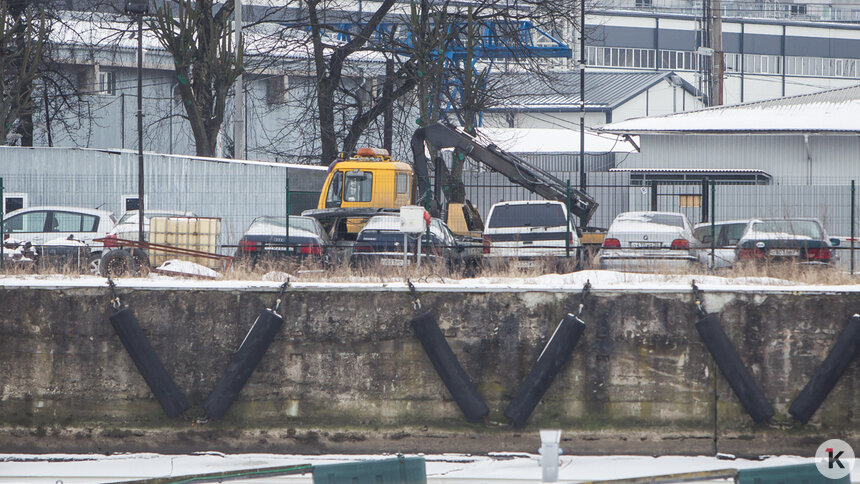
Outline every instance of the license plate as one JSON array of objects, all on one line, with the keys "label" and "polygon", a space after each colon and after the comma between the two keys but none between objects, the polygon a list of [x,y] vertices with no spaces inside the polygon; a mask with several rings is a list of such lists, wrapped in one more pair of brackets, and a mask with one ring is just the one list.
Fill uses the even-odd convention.
[{"label": "license plate", "polygon": [[403,266],[404,264],[404,260],[402,259],[381,259],[381,263],[382,265],[391,266]]},{"label": "license plate", "polygon": [[768,254],[772,256],[783,257],[799,257],[800,253],[799,249],[770,249]]},{"label": "license plate", "polygon": [[657,241],[631,241],[631,247],[652,248],[657,248],[661,247],[661,242]]},{"label": "license plate", "polygon": [[536,263],[533,261],[517,261],[516,266],[519,268],[531,268],[535,267]]}]

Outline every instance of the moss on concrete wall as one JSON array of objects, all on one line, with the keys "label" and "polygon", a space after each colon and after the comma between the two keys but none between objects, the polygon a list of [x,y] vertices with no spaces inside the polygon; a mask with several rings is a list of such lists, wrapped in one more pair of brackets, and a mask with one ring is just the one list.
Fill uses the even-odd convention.
[{"label": "moss on concrete wall", "polygon": [[0,451],[57,451],[130,450],[186,451],[206,449],[293,452],[465,451],[536,450],[539,428],[562,428],[568,453],[665,453],[708,454],[717,451],[742,454],[795,453],[811,455],[824,439],[837,437],[856,442],[860,434],[860,362],[855,361],[808,425],[790,424],[786,409],[820,363],[860,301],[855,294],[708,294],[709,308],[720,311],[722,325],[776,409],[778,425],[757,425],[747,416],[701,342],[694,326],[698,316],[689,293],[596,292],[585,307],[586,331],[568,367],[560,374],[523,430],[506,428],[503,410],[565,312],[575,309],[579,294],[532,292],[444,293],[422,294],[422,304],[437,313],[444,334],[491,409],[490,424],[467,424],[411,332],[409,297],[404,292],[291,291],[282,303],[285,325],[228,415],[221,422],[195,423],[192,418],[203,415],[201,405],[261,309],[273,301],[274,293],[248,290],[125,290],[122,295],[191,404],[190,421],[166,419],[107,321],[111,311],[103,289],[52,290],[0,288]]}]

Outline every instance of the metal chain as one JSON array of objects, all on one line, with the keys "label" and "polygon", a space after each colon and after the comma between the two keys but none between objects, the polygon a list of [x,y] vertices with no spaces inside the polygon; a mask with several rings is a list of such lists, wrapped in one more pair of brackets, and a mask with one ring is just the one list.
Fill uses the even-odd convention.
[{"label": "metal chain", "polygon": [[578,307],[577,317],[580,318],[582,315],[586,299],[589,295],[592,287],[588,279],[583,288],[580,297],[580,301]]},{"label": "metal chain", "polygon": [[280,286],[280,293],[278,297],[274,306],[273,311],[277,312],[281,303],[286,290],[288,287],[290,283],[290,277],[288,277],[286,281]]},{"label": "metal chain", "polygon": [[415,288],[411,281],[412,280],[407,279],[407,284],[411,293],[413,310],[417,312],[421,310],[421,305],[420,300],[417,295]]},{"label": "metal chain", "polygon": [[707,313],[703,306],[702,301],[702,297],[703,293],[699,288],[694,279],[692,282],[692,287],[696,304],[697,310],[702,317],[707,316]]},{"label": "metal chain", "polygon": [[121,305],[119,297],[116,292],[116,285],[112,279],[108,276],[108,284],[111,294],[110,303],[114,310],[119,311]]}]

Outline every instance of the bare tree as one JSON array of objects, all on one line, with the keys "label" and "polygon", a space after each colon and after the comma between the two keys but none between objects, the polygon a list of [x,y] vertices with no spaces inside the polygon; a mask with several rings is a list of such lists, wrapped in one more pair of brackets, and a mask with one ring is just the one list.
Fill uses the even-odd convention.
[{"label": "bare tree", "polygon": [[4,144],[12,131],[22,131],[29,134],[29,138],[22,141],[32,143],[33,91],[41,73],[39,68],[48,31],[45,13],[37,4],[31,4],[22,0],[0,0],[0,94],[0,144]]},{"label": "bare tree", "polygon": [[168,53],[173,57],[178,89],[193,136],[198,156],[215,156],[217,139],[224,117],[229,90],[243,68],[241,48],[237,49],[232,41],[234,31],[231,19],[234,8],[234,0],[226,0],[216,12],[217,3],[213,0],[170,0],[161,4],[149,21],[149,26]]}]

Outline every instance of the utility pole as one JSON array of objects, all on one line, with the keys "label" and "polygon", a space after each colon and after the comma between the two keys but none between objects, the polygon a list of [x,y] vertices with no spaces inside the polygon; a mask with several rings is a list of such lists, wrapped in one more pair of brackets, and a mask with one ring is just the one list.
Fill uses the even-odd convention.
[{"label": "utility pole", "polygon": [[138,55],[137,78],[137,117],[138,139],[138,236],[139,243],[144,241],[144,167],[143,144],[143,122],[142,99],[142,70],[143,54],[142,31],[142,20],[144,15],[148,13],[148,0],[127,0],[126,5],[126,12],[137,17],[138,25]]},{"label": "utility pole", "polygon": [[[245,159],[244,118],[244,101],[243,66],[239,65],[240,70],[235,82],[235,94],[234,99],[235,103],[234,114],[234,159]],[[241,52],[243,44],[242,33],[242,5],[241,0],[235,0],[235,22],[236,26],[235,43],[235,48],[236,54],[241,59]]]},{"label": "utility pole", "polygon": [[585,95],[585,86],[586,48],[585,33],[585,0],[580,0],[580,58],[579,62],[580,74],[580,165],[579,169],[580,181],[580,190],[585,193],[587,185],[585,166],[585,114],[586,110]]},{"label": "utility pole", "polygon": [[713,50],[712,58],[711,79],[712,84],[711,91],[711,105],[723,105],[723,97],[724,55],[722,45],[721,10],[721,0],[710,0],[710,45]]},{"label": "utility pole", "polygon": [[713,93],[712,73],[713,53],[711,46],[711,0],[703,0],[702,4],[701,25],[701,30],[699,34],[699,47],[697,50],[699,62],[698,68],[701,74],[700,79],[700,90],[702,93],[703,103],[706,107],[712,105]]}]

